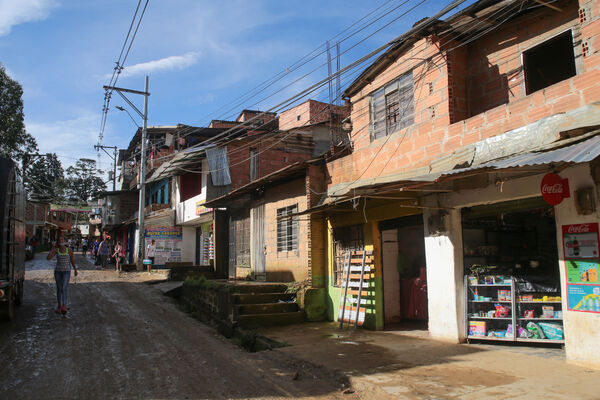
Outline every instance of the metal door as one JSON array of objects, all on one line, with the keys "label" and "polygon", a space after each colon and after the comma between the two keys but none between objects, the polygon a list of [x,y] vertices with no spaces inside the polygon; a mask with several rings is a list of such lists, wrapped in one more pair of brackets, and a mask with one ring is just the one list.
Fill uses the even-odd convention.
[{"label": "metal door", "polygon": [[253,267],[256,280],[266,280],[266,265],[265,267],[266,259],[265,228],[265,205],[262,204],[252,209],[252,267]]}]

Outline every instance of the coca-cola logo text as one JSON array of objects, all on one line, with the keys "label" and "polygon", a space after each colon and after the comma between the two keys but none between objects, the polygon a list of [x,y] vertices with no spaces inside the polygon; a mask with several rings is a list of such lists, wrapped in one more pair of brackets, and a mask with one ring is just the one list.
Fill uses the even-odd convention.
[{"label": "coca-cola logo text", "polygon": [[543,185],[542,189],[542,193],[549,194],[562,194],[563,192],[563,185],[561,184],[555,184],[553,185]]},{"label": "coca-cola logo text", "polygon": [[566,198],[570,198],[570,193],[568,179],[562,179],[559,175],[552,173],[547,173],[543,178],[540,187],[540,189],[542,196],[547,203],[554,206],[559,204]]},{"label": "coca-cola logo text", "polygon": [[568,229],[568,233],[586,233],[590,232],[590,224],[580,224],[578,225],[570,225]]}]

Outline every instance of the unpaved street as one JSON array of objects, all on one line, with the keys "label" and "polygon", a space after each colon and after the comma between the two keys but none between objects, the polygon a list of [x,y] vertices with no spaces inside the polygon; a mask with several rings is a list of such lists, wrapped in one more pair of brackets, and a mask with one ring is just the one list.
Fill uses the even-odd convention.
[{"label": "unpaved street", "polygon": [[72,398],[86,399],[139,398],[261,398],[330,397],[357,398],[358,394],[344,395],[340,389],[343,383],[339,378],[309,364],[299,362],[280,352],[247,353],[206,326],[179,310],[176,303],[144,280],[153,279],[146,273],[117,274],[113,271],[97,271],[81,256],[76,256],[76,263],[82,265],[80,274],[69,287],[70,310],[66,319],[54,313],[55,291],[52,275],[53,264],[45,260],[45,254],[37,254],[36,259],[28,264],[24,305],[18,309],[14,322],[0,324],[0,397],[9,399]]}]

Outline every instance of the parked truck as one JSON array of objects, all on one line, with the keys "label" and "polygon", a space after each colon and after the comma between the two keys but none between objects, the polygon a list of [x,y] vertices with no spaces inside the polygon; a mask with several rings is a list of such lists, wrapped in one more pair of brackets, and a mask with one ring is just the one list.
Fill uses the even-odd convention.
[{"label": "parked truck", "polygon": [[18,169],[12,160],[0,157],[0,282],[0,318],[9,320],[13,318],[15,305],[21,305],[23,298],[25,247],[26,232],[25,227],[25,193],[23,183]]}]

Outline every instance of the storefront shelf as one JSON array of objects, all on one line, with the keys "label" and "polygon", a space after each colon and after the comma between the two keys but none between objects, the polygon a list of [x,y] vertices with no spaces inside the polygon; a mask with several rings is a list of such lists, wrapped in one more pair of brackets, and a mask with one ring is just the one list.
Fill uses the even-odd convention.
[{"label": "storefront shelf", "polygon": [[563,302],[561,301],[520,301],[518,300],[515,302],[520,303],[525,303],[550,304],[560,304]]},{"label": "storefront shelf", "polygon": [[539,317],[541,318],[516,318],[519,320],[535,320],[552,321],[561,321],[564,319],[560,318],[543,318]]},{"label": "storefront shelf", "polygon": [[504,318],[506,317],[468,317],[468,319],[481,319],[498,320],[512,320],[512,318],[508,317]]},{"label": "storefront shelf", "polygon": [[540,339],[526,338],[525,338],[517,338],[516,341],[521,342],[526,342],[545,343],[551,343],[562,344],[566,341],[562,340]]},{"label": "storefront shelf", "polygon": [[498,287],[498,286],[502,287],[502,286],[506,287],[510,287],[512,285],[510,284],[470,284],[467,286],[472,287]]},{"label": "storefront shelf", "polygon": [[513,302],[509,301],[503,301],[493,300],[489,301],[473,300],[468,300],[469,302],[474,303],[507,303],[511,304]]},{"label": "storefront shelf", "polygon": [[468,339],[481,340],[501,341],[514,341],[515,339],[511,337],[508,338],[504,337],[496,337],[480,336],[470,335],[469,334]]}]

